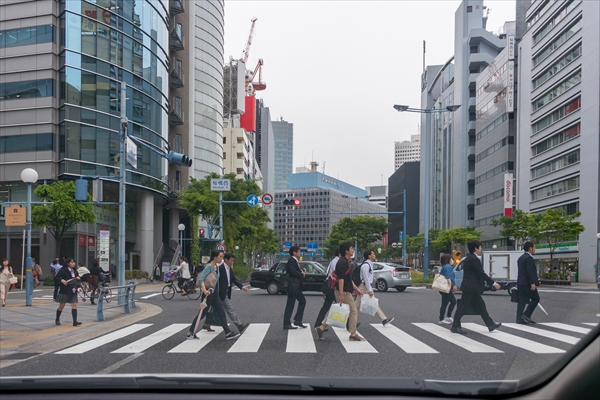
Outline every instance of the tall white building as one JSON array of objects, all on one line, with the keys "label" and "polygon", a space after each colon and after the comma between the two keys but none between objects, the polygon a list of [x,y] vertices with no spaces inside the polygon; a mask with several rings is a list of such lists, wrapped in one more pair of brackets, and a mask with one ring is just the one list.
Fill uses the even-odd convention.
[{"label": "tall white building", "polygon": [[[599,23],[600,3],[596,1],[550,1],[534,0],[526,12],[527,30],[519,46],[519,68],[517,158],[517,208],[529,212],[543,212],[548,208],[563,209],[567,214],[582,213],[580,220],[586,229],[579,237],[562,244],[554,256],[554,264],[561,272],[568,268],[575,270],[579,281],[595,282],[598,245],[596,234],[600,229],[599,175],[600,143],[599,137],[600,79]],[[545,264],[550,262],[548,247],[542,243],[537,246],[535,257]]]},{"label": "tall white building", "polygon": [[407,162],[420,161],[420,133],[415,135],[411,135],[411,140],[409,141],[395,142],[395,170],[398,170],[403,163]]}]

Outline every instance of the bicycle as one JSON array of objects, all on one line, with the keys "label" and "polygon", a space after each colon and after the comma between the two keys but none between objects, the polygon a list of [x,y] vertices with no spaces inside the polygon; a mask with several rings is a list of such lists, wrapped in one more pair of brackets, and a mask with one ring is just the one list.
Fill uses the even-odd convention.
[{"label": "bicycle", "polygon": [[98,299],[102,290],[104,293],[104,300],[109,304],[112,299],[112,292],[109,286],[108,281],[109,279],[105,277],[103,280],[99,281],[98,285],[89,292],[89,297],[93,305],[94,301]]},{"label": "bicycle", "polygon": [[[186,296],[191,300],[197,300],[201,296],[202,292],[200,288],[195,284],[195,279],[192,278],[185,281],[183,285],[186,292]],[[172,299],[175,295],[175,293],[183,293],[179,289],[176,284],[176,280],[172,279],[168,281],[168,284],[163,287],[162,292],[162,296],[167,300]]]}]

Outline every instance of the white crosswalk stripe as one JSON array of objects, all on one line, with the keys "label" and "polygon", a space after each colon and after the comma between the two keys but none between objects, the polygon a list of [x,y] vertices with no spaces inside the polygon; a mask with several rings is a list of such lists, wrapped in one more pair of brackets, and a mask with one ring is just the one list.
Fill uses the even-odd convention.
[{"label": "white crosswalk stripe", "polygon": [[253,353],[258,352],[270,325],[267,323],[254,323],[247,327],[247,328],[241,336],[237,339],[235,343],[228,351],[230,353]]},{"label": "white crosswalk stripe", "polygon": [[158,293],[155,293],[141,297],[140,296],[140,300],[148,299],[161,294],[161,292],[156,292]]},{"label": "white crosswalk stripe", "polygon": [[384,326],[380,324],[370,324],[378,331],[407,353],[437,353],[439,352],[424,343],[418,340],[396,327],[390,324]]},{"label": "white crosswalk stripe", "polygon": [[585,325],[594,326],[594,327],[598,325],[598,323],[582,323]]},{"label": "white crosswalk stripe", "polygon": [[302,329],[288,330],[287,342],[286,349],[286,353],[316,353],[315,341],[312,334],[313,330],[310,324],[306,323],[307,327],[306,329]]},{"label": "white crosswalk stripe", "polygon": [[172,324],[162,329],[132,343],[118,349],[111,353],[140,353],[158,343],[188,327],[190,324]]},{"label": "white crosswalk stripe", "polygon": [[197,333],[198,339],[186,340],[182,343],[174,348],[168,351],[168,353],[196,353],[198,352],[219,335],[223,331],[223,327],[212,327],[216,331],[212,332],[201,331]]},{"label": "white crosswalk stripe", "polygon": [[248,290],[252,291],[257,290],[261,290],[258,288],[251,288]]},{"label": "white crosswalk stripe", "polygon": [[573,332],[586,334],[590,332],[592,330],[591,329],[575,326],[562,323],[541,323],[541,325],[543,325],[563,330],[565,330]]},{"label": "white crosswalk stripe", "polygon": [[529,325],[524,325],[513,323],[504,323],[503,326],[537,335],[570,344],[575,344],[580,340],[579,338],[550,331],[538,328],[533,327]]},{"label": "white crosswalk stripe", "polygon": [[[335,333],[348,353],[378,353],[376,349],[370,344],[366,341],[349,341],[349,332],[344,328],[330,327]],[[357,334],[361,336],[359,332],[357,330]]]},{"label": "white crosswalk stripe", "polygon": [[103,345],[122,338],[152,325],[153,324],[135,324],[124,328],[99,337],[88,341],[67,349],[58,352],[55,354],[82,354],[93,349],[95,349]]},{"label": "white crosswalk stripe", "polygon": [[473,353],[504,353],[502,351],[490,346],[478,342],[465,336],[452,333],[450,330],[433,323],[414,323],[412,324],[432,334],[453,344],[463,348]]},{"label": "white crosswalk stripe", "polygon": [[470,330],[491,338],[505,343],[531,352],[540,354],[563,353],[566,351],[564,350],[553,347],[520,337],[497,330],[489,332],[487,327],[473,323],[465,323],[461,325]]}]

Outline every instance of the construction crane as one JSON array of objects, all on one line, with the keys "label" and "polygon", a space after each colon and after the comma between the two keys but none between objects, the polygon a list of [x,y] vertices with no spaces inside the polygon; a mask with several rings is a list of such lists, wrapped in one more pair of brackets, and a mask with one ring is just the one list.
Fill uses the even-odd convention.
[{"label": "construction crane", "polygon": [[[256,91],[266,90],[266,83],[262,81],[261,77],[262,75],[262,71],[263,59],[259,59],[255,68],[253,71],[247,69],[245,75],[245,80],[246,94],[250,96]],[[251,20],[251,27],[249,35],[242,56],[240,60],[246,65],[249,57],[249,53],[253,38],[254,34],[254,30],[257,19],[256,17]],[[253,82],[256,76],[258,72],[258,82]]]},{"label": "construction crane", "polygon": [[249,55],[249,51],[251,46],[254,33],[254,29],[257,19],[256,17],[251,20],[251,22],[252,22],[250,31],[246,45],[243,51],[242,57],[240,60],[245,64],[247,63]]}]

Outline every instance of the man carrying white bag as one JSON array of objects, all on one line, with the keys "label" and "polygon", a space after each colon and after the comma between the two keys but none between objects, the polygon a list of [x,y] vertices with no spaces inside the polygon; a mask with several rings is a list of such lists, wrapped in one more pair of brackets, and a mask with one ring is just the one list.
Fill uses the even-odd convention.
[{"label": "man carrying white bag", "polygon": [[333,303],[330,308],[326,321],[326,325],[330,326],[342,328],[346,329],[346,324],[348,321],[350,310],[349,305],[344,303]]},{"label": "man carrying white bag", "polygon": [[372,250],[368,250],[363,253],[364,259],[365,260],[360,267],[360,272],[361,282],[358,288],[364,293],[368,293],[369,297],[365,296],[357,296],[355,300],[356,307],[362,312],[373,316],[376,315],[382,322],[383,326],[385,326],[394,320],[394,318],[388,318],[379,306],[378,301],[374,296],[373,290],[371,285],[373,280],[373,263],[376,259],[376,253]]}]

